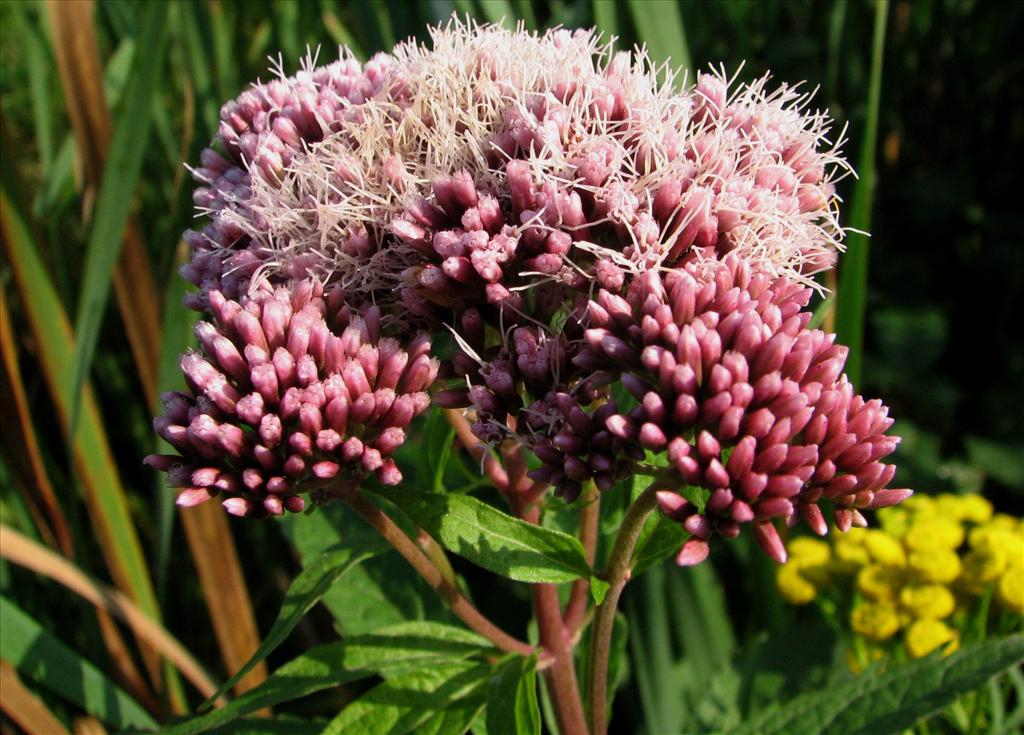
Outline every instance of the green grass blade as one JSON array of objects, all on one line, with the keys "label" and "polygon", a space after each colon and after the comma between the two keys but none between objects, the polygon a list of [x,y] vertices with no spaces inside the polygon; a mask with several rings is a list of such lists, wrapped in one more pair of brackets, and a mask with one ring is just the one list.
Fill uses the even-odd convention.
[{"label": "green grass blade", "polygon": [[52,65],[47,53],[47,46],[41,36],[39,27],[30,20],[27,4],[18,3],[13,5],[13,19],[16,34],[25,47],[26,63],[29,85],[29,91],[34,127],[34,139],[39,151],[39,160],[44,181],[49,174],[54,158],[53,130],[50,100],[50,81],[49,76]]},{"label": "green grass blade", "polygon": [[628,5],[636,32],[638,41],[645,43],[652,59],[658,65],[670,59],[672,68],[690,72],[692,68],[691,60],[682,18],[678,4],[675,0],[664,2],[655,2],[651,0],[630,0]]},{"label": "green grass blade", "polygon": [[91,364],[110,291],[111,280],[121,249],[123,232],[130,213],[130,204],[141,169],[151,125],[153,104],[167,40],[167,18],[169,3],[156,2],[147,4],[139,44],[146,53],[136,54],[130,76],[125,88],[125,99],[115,123],[109,156],[105,166],[97,200],[97,205],[88,243],[76,319],[77,334],[73,359],[71,427],[77,424],[81,390]]},{"label": "green grass blade", "polygon": [[65,313],[22,214],[9,197],[11,171],[9,166],[3,166],[4,180],[0,190],[0,219],[6,251],[27,318],[36,341],[38,358],[53,401],[58,410],[56,418],[71,446],[76,472],[81,482],[86,504],[99,545],[115,583],[157,621],[161,618],[144,558],[96,400],[88,383],[82,387],[82,419],[74,434],[70,434],[70,415],[73,393],[74,338]]},{"label": "green grass blade", "polygon": [[[162,339],[158,372],[158,384],[160,391],[180,390],[185,386],[179,365],[180,355],[192,339],[192,329],[199,316],[196,312],[185,307],[183,301],[187,285],[183,278],[171,277],[164,295],[164,306],[162,318]],[[173,528],[177,515],[174,503],[175,491],[167,485],[164,477],[160,475],[156,480],[157,492],[157,539],[155,561],[155,573],[158,597],[163,600],[170,557],[170,546]],[[157,453],[170,453],[170,445],[157,438]],[[162,412],[162,406],[153,406],[154,416]]]},{"label": "green grass blade", "polygon": [[219,99],[227,100],[235,97],[240,92],[237,74],[238,65],[235,52],[233,30],[233,18],[229,18],[224,3],[215,0],[209,4],[209,21],[213,39],[214,54],[219,94]]},{"label": "green grass blade", "polygon": [[478,4],[482,15],[488,22],[495,23],[499,23],[508,28],[513,27],[518,16],[513,10],[511,4],[506,0],[478,0]]},{"label": "green grass blade", "polygon": [[[843,256],[840,270],[836,307],[836,329],[840,342],[849,347],[849,356],[846,363],[846,372],[854,386],[860,384],[863,356],[863,341],[870,244],[867,235],[851,233],[847,239],[847,253]],[[871,209],[876,180],[876,155],[880,98],[888,5],[888,0],[876,0],[874,7],[875,17],[866,120],[858,161],[859,178],[852,194],[848,226],[866,233],[871,225]]]},{"label": "green grass blade", "polygon": [[113,683],[98,669],[40,626],[36,621],[5,597],[0,596],[0,658],[12,664],[21,674],[79,706],[104,722],[118,729],[130,728],[156,729],[157,724],[147,712],[125,692]]},{"label": "green grass blade", "polygon": [[610,41],[612,36],[619,36],[619,27],[617,11],[617,0],[593,0],[592,8],[593,16],[593,21],[597,29],[604,34],[604,41]]},{"label": "green grass blade", "polygon": [[685,643],[686,657],[711,670],[719,668],[728,664],[735,646],[735,641],[723,588],[713,566],[703,564],[683,569],[676,567],[669,570],[668,587],[675,628]]},{"label": "green grass blade", "polygon": [[218,109],[216,96],[213,89],[213,78],[211,72],[209,59],[199,28],[201,6],[193,3],[182,3],[177,8],[189,77],[195,89],[196,98],[199,102],[201,120],[208,137],[216,130],[218,119]]}]

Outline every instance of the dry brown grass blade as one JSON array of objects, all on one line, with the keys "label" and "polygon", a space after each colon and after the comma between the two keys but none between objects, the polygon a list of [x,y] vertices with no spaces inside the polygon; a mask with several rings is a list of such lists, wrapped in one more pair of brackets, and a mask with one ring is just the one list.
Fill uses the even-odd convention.
[{"label": "dry brown grass blade", "polygon": [[[111,117],[102,92],[102,68],[94,31],[92,2],[51,2],[47,4],[64,92],[78,148],[83,159],[86,187],[98,188],[112,133]],[[229,672],[237,670],[258,648],[259,636],[251,603],[228,525],[219,508],[204,508],[198,512],[183,515],[183,521],[223,660]],[[161,329],[156,288],[138,224],[129,219],[114,279],[115,293],[139,375],[149,405],[156,405]],[[266,679],[266,667],[261,664],[239,683],[237,690],[242,692]]]},{"label": "dry brown grass blade", "polygon": [[[180,516],[199,576],[204,595],[209,609],[214,630],[228,674],[232,674],[243,666],[258,648],[259,637],[248,592],[246,587],[225,513],[216,504],[208,503],[181,512]],[[267,677],[266,663],[261,661],[234,688],[240,694],[258,685]]]},{"label": "dry brown grass blade", "polygon": [[135,219],[129,219],[126,229],[123,246],[113,277],[115,294],[135,363],[148,405],[155,405],[157,397],[161,328],[156,287],[147,255],[142,244],[142,236]]},{"label": "dry brown grass blade", "polygon": [[124,594],[93,579],[60,555],[33,541],[4,524],[0,524],[0,557],[59,583],[128,625],[139,639],[143,640],[166,657],[199,692],[204,697],[210,697],[217,691],[217,687],[198,661],[161,625],[150,617]]},{"label": "dry brown grass blade", "polygon": [[[94,201],[101,179],[112,136],[112,120],[102,89],[102,65],[95,36],[93,20],[94,4],[89,0],[78,2],[48,0],[47,7],[54,40],[54,50],[83,175],[86,201]],[[126,229],[122,249],[114,276],[116,298],[142,385],[150,406],[155,402],[160,335],[158,301],[152,297],[157,291],[138,225],[131,219]]]},{"label": "dry brown grass blade", "polygon": [[[0,288],[0,343],[4,372],[3,390],[0,400],[6,420],[2,422],[2,437],[16,476],[16,485],[25,498],[26,503],[41,534],[50,545],[68,556],[73,556],[72,538],[67,522],[61,510],[44,464],[31,418],[17,357],[13,326],[7,306],[5,289]],[[17,421],[9,420],[16,415]]]},{"label": "dry brown grass blade", "polygon": [[154,715],[161,713],[161,706],[136,665],[134,658],[113,618],[102,607],[96,607],[97,620],[108,656],[116,672],[116,681],[138,702]]},{"label": "dry brown grass blade", "polygon": [[107,735],[108,732],[101,722],[94,717],[87,716],[76,718],[73,723],[73,735]]},{"label": "dry brown grass blade", "polygon": [[13,667],[6,662],[0,662],[0,709],[23,730],[31,735],[57,735],[68,732],[61,722],[56,718],[36,695],[24,686]]},{"label": "dry brown grass blade", "polygon": [[[7,306],[5,290],[0,289],[0,343],[5,373],[0,401],[5,416],[18,415],[17,425],[12,421],[0,422],[5,447],[14,450],[9,453],[14,471],[16,488],[26,497],[26,503],[44,539],[51,546],[70,558],[74,557],[72,538],[65,518],[61,510],[44,464],[32,422],[12,336],[14,332]],[[118,674],[118,681],[137,699],[153,712],[159,712],[159,705],[137,668],[131,654],[120,632],[107,613],[97,607],[99,627],[108,652]]]}]

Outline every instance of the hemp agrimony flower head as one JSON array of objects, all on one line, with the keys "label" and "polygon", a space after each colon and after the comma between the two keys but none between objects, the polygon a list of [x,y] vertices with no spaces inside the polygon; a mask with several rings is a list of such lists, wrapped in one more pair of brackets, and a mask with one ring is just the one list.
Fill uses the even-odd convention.
[{"label": "hemp agrimony flower head", "polygon": [[431,48],[406,42],[360,66],[344,51],[341,60],[319,68],[310,57],[298,74],[255,85],[221,109],[221,130],[194,173],[201,183],[194,200],[210,224],[188,235],[193,257],[182,273],[202,290],[190,302],[201,309],[211,289],[236,299],[255,273],[275,284],[306,277],[342,286],[352,302],[374,299],[386,307],[396,292],[413,313],[441,318],[475,304],[488,316],[503,303],[522,313],[526,287],[540,285],[547,291],[582,288],[595,276],[603,287],[621,282],[623,272],[675,265],[701,248],[706,258],[735,251],[760,270],[801,280],[833,264],[843,233],[836,220],[833,178],[847,166],[827,136],[831,121],[823,114],[805,112],[810,96],[786,85],[769,92],[768,77],[734,88],[722,73],[698,75],[696,86],[680,91],[670,73],[661,80],[644,53],[616,53],[592,31],[552,30],[541,35],[453,21],[431,31]]},{"label": "hemp agrimony flower head", "polygon": [[184,354],[180,363],[191,392],[164,395],[165,414],[154,422],[156,430],[180,455],[150,455],[146,463],[168,473],[170,484],[182,488],[176,503],[188,507],[220,495],[228,513],[247,516],[299,511],[305,507],[304,494],[340,480],[358,480],[372,472],[382,484],[398,484],[402,475],[389,455],[405,441],[405,427],[430,404],[426,391],[437,374],[438,362],[429,357],[430,340],[421,334],[405,346],[380,334],[379,310],[371,308],[362,317],[353,315],[333,291],[326,301],[309,281],[292,288],[263,288],[240,303],[226,299],[218,290],[207,294],[214,321],[200,321],[195,328],[201,350]]},{"label": "hemp agrimony flower head", "polygon": [[[349,54],[322,68],[309,56],[298,74],[254,86],[222,108],[220,132],[201,158],[195,202],[209,223],[186,236],[193,253],[182,274],[200,289],[188,303],[215,316],[197,329],[203,351],[182,358],[192,395],[171,395],[157,429],[182,455],[150,459],[185,490],[178,501],[188,505],[222,492],[229,511],[245,515],[301,508],[301,493],[375,472],[384,484],[401,479],[388,454],[404,440],[404,427],[429,404],[426,391],[440,370],[423,335],[403,344],[381,336],[380,325],[453,330],[457,347],[441,373],[452,382],[435,396],[441,407],[472,407],[472,432],[486,444],[522,443],[542,462],[531,476],[572,501],[589,481],[604,491],[632,472],[658,467],[660,511],[683,524],[692,537],[679,555],[680,564],[700,562],[713,535],[735,536],[749,522],[766,552],[782,562],[786,554],[772,520],[802,518],[819,534],[827,529],[818,501],[828,499],[840,529],[865,523],[859,510],[898,502],[910,491],[886,490],[894,468],[881,462],[899,440],[883,435],[892,423],[879,401],[864,402],[841,375],[845,351],[823,332],[807,329],[811,276],[834,265],[844,232],[838,224],[834,180],[848,170],[825,114],[806,110],[811,96],[785,85],[769,92],[768,77],[736,87],[723,71],[698,75],[694,86],[680,89],[670,71],[655,69],[644,53],[616,53],[591,31],[552,30],[541,35],[456,21],[432,30],[430,47],[406,42],[360,66]],[[625,403],[610,400],[616,383],[634,396]]]}]

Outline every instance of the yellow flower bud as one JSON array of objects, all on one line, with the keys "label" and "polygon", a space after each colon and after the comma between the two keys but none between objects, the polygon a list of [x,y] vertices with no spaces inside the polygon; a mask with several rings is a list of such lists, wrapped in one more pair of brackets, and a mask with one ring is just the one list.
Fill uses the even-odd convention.
[{"label": "yellow flower bud", "polygon": [[914,578],[923,582],[950,583],[958,577],[961,571],[961,562],[959,556],[953,551],[942,549],[910,552],[908,563],[908,568]]},{"label": "yellow flower bud", "polygon": [[1009,558],[1017,557],[1024,557],[1024,537],[1014,530],[991,523],[990,524],[976,528],[970,533],[969,544],[973,550],[984,553],[991,552],[998,552]]},{"label": "yellow flower bud", "polygon": [[806,536],[801,536],[791,540],[787,546],[789,557],[788,565],[797,564],[804,566],[815,566],[825,564],[829,561],[831,554],[829,546],[826,542]]},{"label": "yellow flower bud", "polygon": [[876,602],[863,602],[852,611],[850,621],[851,627],[856,633],[872,640],[881,641],[892,637],[901,628],[897,609],[892,604]]},{"label": "yellow flower bud", "polygon": [[956,632],[944,623],[933,619],[922,619],[913,623],[907,630],[904,637],[904,642],[908,655],[914,658],[921,658],[941,646],[946,645],[945,655],[952,653],[958,647],[957,636]]},{"label": "yellow flower bud", "polygon": [[1024,565],[1011,564],[1000,578],[995,591],[996,598],[1001,605],[1010,611],[1019,615],[1024,615]]},{"label": "yellow flower bud", "polygon": [[876,562],[884,565],[900,567],[906,565],[906,555],[903,547],[897,539],[887,533],[876,530],[869,530],[865,540],[865,544],[872,559]]},{"label": "yellow flower bud", "polygon": [[909,526],[910,520],[910,513],[900,505],[881,509],[876,512],[876,518],[884,531],[897,538],[902,538]]},{"label": "yellow flower bud", "polygon": [[916,619],[932,619],[939,620],[947,617],[955,611],[956,603],[952,594],[945,586],[931,584],[913,585],[905,587],[900,591],[899,598],[900,605],[905,611]]},{"label": "yellow flower bud", "polygon": [[967,554],[963,559],[963,565],[961,580],[969,591],[976,593],[980,593],[990,584],[994,582],[1003,574],[1007,567],[1007,555],[997,548],[989,548],[983,551],[975,550]]},{"label": "yellow flower bud", "polygon": [[802,575],[800,567],[790,562],[778,568],[776,575],[777,588],[784,599],[792,604],[799,605],[806,604],[814,600],[816,593],[816,587]]},{"label": "yellow flower bud", "polygon": [[894,601],[904,580],[903,572],[896,568],[873,564],[861,569],[857,576],[857,589],[867,598],[881,602]]},{"label": "yellow flower bud", "polygon": [[846,574],[853,574],[861,567],[870,563],[870,556],[868,550],[862,543],[864,537],[863,533],[854,534],[853,531],[863,531],[863,529],[851,529],[848,533],[834,537],[833,548],[833,568],[836,572]]},{"label": "yellow flower bud", "polygon": [[988,522],[992,518],[993,510],[991,503],[980,495],[972,494],[960,496],[961,508],[961,519],[973,523],[980,524]]},{"label": "yellow flower bud", "polygon": [[935,511],[936,503],[933,497],[920,493],[916,493],[901,504],[901,506],[914,515],[933,515]]},{"label": "yellow flower bud", "polygon": [[964,533],[962,526],[954,520],[942,517],[934,517],[926,520],[922,519],[914,522],[908,530],[904,538],[904,542],[908,548],[913,550],[944,549],[955,549],[963,543]]}]

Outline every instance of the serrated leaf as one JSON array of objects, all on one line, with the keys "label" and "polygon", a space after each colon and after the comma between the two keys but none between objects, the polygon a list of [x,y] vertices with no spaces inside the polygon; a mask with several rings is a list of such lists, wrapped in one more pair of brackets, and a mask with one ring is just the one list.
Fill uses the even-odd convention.
[{"label": "serrated leaf", "polygon": [[486,718],[486,728],[489,735],[539,735],[541,724],[537,695],[536,668],[536,659],[514,656],[502,663],[492,677],[488,688]]},{"label": "serrated leaf", "polygon": [[321,735],[400,735],[416,732],[432,721],[437,725],[437,716],[450,709],[473,708],[478,706],[476,696],[486,684],[491,670],[491,666],[466,662],[422,669],[395,677],[371,689],[347,707],[328,725]]},{"label": "serrated leaf", "polygon": [[109,725],[119,729],[130,728],[155,729],[158,725],[145,710],[94,666],[45,630],[33,619],[7,598],[0,595],[0,658],[12,664],[22,675],[70,701]]},{"label": "serrated leaf", "polygon": [[204,703],[204,708],[227,692],[259,662],[266,658],[289,634],[310,609],[316,604],[335,581],[339,579],[353,567],[373,553],[372,551],[356,552],[350,548],[325,552],[309,565],[295,578],[286,594],[277,618],[267,636],[247,663],[225,682],[214,696]]},{"label": "serrated leaf", "polygon": [[963,694],[979,687],[993,676],[1024,662],[1024,636],[1018,635],[982,642],[945,657],[938,653],[905,665],[885,670],[870,670],[850,680],[824,690],[799,697],[784,706],[771,708],[734,731],[738,735],[830,735],[868,735],[901,731],[912,726],[922,718],[940,710]]},{"label": "serrated leaf", "polygon": [[387,542],[361,519],[338,505],[324,507],[312,515],[290,514],[280,519],[279,526],[301,555],[304,564],[311,564],[325,549],[342,547],[381,552],[351,570],[344,580],[332,586],[321,600],[334,616],[338,630],[345,636],[361,635],[385,627],[411,620],[429,619],[437,621],[450,621],[454,620],[441,600],[396,552],[390,551]]},{"label": "serrated leaf", "polygon": [[542,582],[566,582],[592,575],[580,540],[567,534],[527,523],[504,513],[470,496],[424,493],[397,488],[384,488],[373,490],[390,501],[447,549],[468,559],[487,570],[515,580],[533,583]]},{"label": "serrated leaf", "polygon": [[350,637],[343,641],[316,647],[279,668],[261,685],[240,696],[224,707],[165,730],[165,735],[195,735],[220,727],[259,710],[376,674],[386,678],[466,659],[491,650],[489,643],[480,636],[461,628],[431,622],[412,622],[386,628],[367,635]]}]

